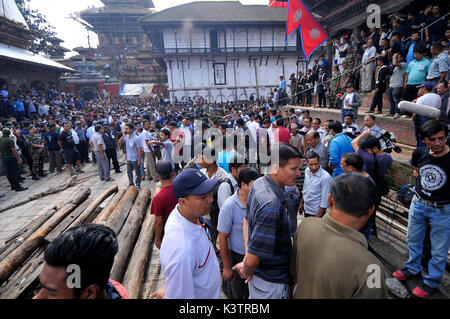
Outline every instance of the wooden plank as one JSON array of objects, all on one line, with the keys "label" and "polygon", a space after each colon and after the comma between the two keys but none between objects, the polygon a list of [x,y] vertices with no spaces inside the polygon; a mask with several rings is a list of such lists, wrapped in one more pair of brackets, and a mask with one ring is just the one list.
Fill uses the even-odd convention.
[{"label": "wooden plank", "polygon": [[36,231],[32,234],[18,247],[13,251],[4,259],[0,261],[0,285],[32,254],[32,252],[44,242],[44,238],[69,214],[89,196],[90,192],[90,188],[85,188],[77,192],[75,197],[64,205]]},{"label": "wooden plank", "polygon": [[[132,254],[134,241],[138,236],[142,221],[147,210],[150,199],[151,193],[150,189],[144,187],[140,192],[132,208],[124,226],[123,227],[118,236],[119,250],[115,257],[115,261],[111,271],[111,279],[121,282],[122,280],[128,258]],[[140,249],[140,247],[136,247],[135,249]]]}]

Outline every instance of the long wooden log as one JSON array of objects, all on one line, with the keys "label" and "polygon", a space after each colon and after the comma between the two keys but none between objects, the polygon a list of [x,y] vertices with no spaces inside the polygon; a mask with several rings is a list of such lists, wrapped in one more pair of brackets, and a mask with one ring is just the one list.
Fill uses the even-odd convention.
[{"label": "long wooden log", "polygon": [[72,224],[72,227],[74,227],[85,223],[87,219],[91,216],[101,203],[113,194],[117,192],[118,191],[118,187],[117,185],[113,185],[100,194],[84,211],[80,216],[75,223]]},{"label": "long wooden log", "polygon": [[92,199],[88,198],[82,203],[74,210],[59,223],[45,238],[45,242],[49,243],[56,239],[59,235],[69,228],[79,217],[83,212],[90,204],[92,201]]},{"label": "long wooden log", "polygon": [[46,212],[30,223],[26,225],[17,232],[6,241],[5,245],[0,248],[0,260],[2,260],[12,251],[16,248],[24,241],[45,222],[57,211],[57,206],[53,207]]},{"label": "long wooden log", "polygon": [[65,204],[48,220],[37,230],[32,234],[18,247],[13,251],[4,259],[0,261],[0,285],[25,261],[32,253],[36,248],[40,246],[44,239],[59,223],[89,196],[90,192],[90,188],[85,188],[77,192],[75,197]]},{"label": "long wooden log", "polygon": [[114,210],[122,198],[125,193],[125,190],[118,190],[118,191],[114,196],[102,210],[98,216],[94,219],[93,223],[100,224],[105,224],[113,210]]},{"label": "long wooden log", "polygon": [[5,286],[0,289],[0,299],[14,299],[19,297],[31,284],[37,280],[42,269],[44,261],[44,257],[45,249],[44,245],[35,251],[26,263],[15,273],[9,278]]},{"label": "long wooden log", "polygon": [[[1,298],[10,299],[19,297],[28,287],[30,285],[36,281],[42,268],[44,261],[44,255],[45,249],[43,249],[42,253],[25,262],[21,268],[12,276],[8,280],[8,288],[2,293]],[[53,241],[60,235],[75,225],[83,224],[81,222],[89,222],[94,215],[99,212],[99,206],[87,216],[84,213],[89,206],[95,201],[88,198],[55,227],[45,238],[45,243],[40,247],[44,248],[48,243]]]},{"label": "long wooden log", "polygon": [[124,276],[123,283],[131,299],[138,299],[141,293],[143,280],[145,275],[145,268],[150,257],[150,253],[152,242],[154,235],[154,222],[155,216],[151,214],[149,209],[145,218],[137,241],[130,260],[128,267]]},{"label": "long wooden log", "polygon": [[[152,202],[151,201],[149,209],[146,215],[137,241],[123,280],[123,284],[126,288],[131,299],[140,299],[144,289],[145,284],[143,284],[146,273],[146,268],[151,258],[152,242],[154,237],[155,229],[154,220],[155,222],[155,215],[150,214]],[[159,190],[161,186],[161,182],[158,182],[153,189],[153,197]]]},{"label": "long wooden log", "polygon": [[0,208],[0,213],[22,205],[35,200],[46,196],[52,194],[60,192],[74,185],[76,185],[75,184],[77,180],[77,176],[73,176],[68,180],[67,180],[61,184],[56,186],[53,186],[44,191],[38,193],[30,196],[28,197]]},{"label": "long wooden log", "polygon": [[105,224],[107,226],[113,229],[113,231],[118,235],[122,227],[136,198],[138,194],[137,188],[133,186],[128,187],[124,195],[116,207],[112,212]]},{"label": "long wooden log", "polygon": [[140,192],[135,202],[125,223],[118,236],[119,250],[115,257],[115,261],[112,268],[111,275],[111,279],[121,282],[124,274],[126,263],[132,252],[135,240],[138,236],[142,221],[147,210],[150,199],[151,193],[150,189],[144,187]]}]

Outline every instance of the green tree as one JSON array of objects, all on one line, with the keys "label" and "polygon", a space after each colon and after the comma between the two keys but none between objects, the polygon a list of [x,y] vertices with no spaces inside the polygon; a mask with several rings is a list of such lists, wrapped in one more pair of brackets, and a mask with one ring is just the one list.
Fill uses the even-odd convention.
[{"label": "green tree", "polygon": [[55,28],[46,21],[46,17],[37,10],[34,10],[29,7],[30,0],[15,0],[18,7],[29,27],[31,32],[32,38],[32,42],[31,46],[29,50],[37,54],[41,54],[42,53],[51,55],[55,52],[51,45],[50,39],[57,37],[56,36]]}]

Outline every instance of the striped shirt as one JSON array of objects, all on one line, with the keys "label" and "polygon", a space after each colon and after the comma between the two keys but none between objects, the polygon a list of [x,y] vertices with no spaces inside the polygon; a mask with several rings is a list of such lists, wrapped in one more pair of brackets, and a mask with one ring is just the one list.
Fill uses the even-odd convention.
[{"label": "striped shirt", "polygon": [[255,275],[267,281],[278,283],[288,283],[292,280],[289,271],[289,265],[292,246],[289,228],[289,222],[286,210],[284,206],[285,197],[282,188],[278,186],[272,178],[267,175],[256,180],[252,186],[249,195],[247,203],[247,213],[246,218],[248,222],[248,252],[259,257],[260,261],[258,266],[254,272]]}]

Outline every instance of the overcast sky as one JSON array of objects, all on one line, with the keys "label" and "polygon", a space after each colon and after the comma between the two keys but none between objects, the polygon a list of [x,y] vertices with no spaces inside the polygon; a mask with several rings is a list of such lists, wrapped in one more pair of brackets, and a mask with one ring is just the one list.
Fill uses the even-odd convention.
[{"label": "overcast sky", "polygon": [[[99,0],[31,0],[31,8],[38,9],[41,13],[45,15],[50,24],[56,28],[57,36],[65,42],[61,44],[69,49],[81,46],[84,47],[88,47],[88,32],[82,25],[68,17],[71,13],[81,11],[90,7],[103,7],[103,3]],[[156,10],[160,11],[173,6],[179,5],[184,3],[193,2],[192,0],[153,0]],[[269,0],[240,0],[244,4],[268,4]],[[98,43],[97,37],[94,32],[89,32],[91,46],[96,47]],[[68,54],[66,56],[74,55],[74,53]],[[206,1],[204,0],[196,0],[199,1]]]}]

